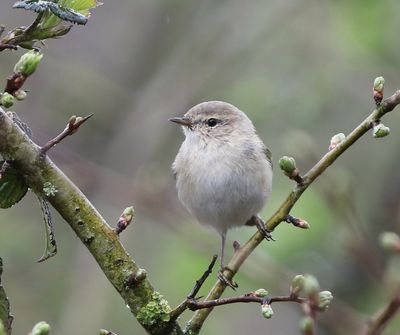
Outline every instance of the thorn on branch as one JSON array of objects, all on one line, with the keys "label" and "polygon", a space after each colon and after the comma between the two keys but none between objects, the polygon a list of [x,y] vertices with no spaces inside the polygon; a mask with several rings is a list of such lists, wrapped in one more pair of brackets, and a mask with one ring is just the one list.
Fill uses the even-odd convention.
[{"label": "thorn on branch", "polygon": [[66,127],[61,133],[51,140],[46,143],[40,150],[42,155],[46,154],[50,149],[60,142],[66,137],[71,135],[77,132],[80,126],[84,123],[91,117],[95,114],[91,114],[85,117],[80,117],[72,116],[69,121]]},{"label": "thorn on branch", "polygon": [[304,180],[302,176],[300,174],[298,168],[297,170],[295,159],[292,157],[284,156],[279,159],[279,165],[282,171],[284,171],[285,175],[289,177],[290,179],[294,180],[299,184],[303,184]]},{"label": "thorn on branch", "polygon": [[297,218],[289,214],[284,217],[284,221],[293,225],[299,228],[304,229],[309,229],[310,227],[309,223],[306,221],[300,218]]},{"label": "thorn on branch", "polygon": [[128,227],[128,226],[132,221],[134,217],[134,209],[131,205],[131,207],[128,207],[124,210],[119,219],[117,225],[115,229],[116,234],[118,235]]}]

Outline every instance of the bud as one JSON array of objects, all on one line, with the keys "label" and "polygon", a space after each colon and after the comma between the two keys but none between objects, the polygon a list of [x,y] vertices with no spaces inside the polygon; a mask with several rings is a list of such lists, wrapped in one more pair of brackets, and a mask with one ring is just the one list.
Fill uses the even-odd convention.
[{"label": "bud", "polygon": [[260,289],[259,289],[253,292],[254,295],[261,298],[267,297],[269,293],[268,291],[262,288]]},{"label": "bud", "polygon": [[127,207],[123,212],[120,217],[116,227],[115,230],[116,233],[119,234],[127,228],[127,227],[132,221],[134,217],[134,208],[132,207]]},{"label": "bud", "polygon": [[293,279],[290,288],[290,292],[291,294],[296,296],[303,290],[305,281],[305,277],[302,275],[296,275]]},{"label": "bud", "polygon": [[100,329],[99,334],[100,335],[109,335],[109,332],[108,331],[104,329]]},{"label": "bud", "polygon": [[44,321],[40,321],[42,322],[37,323],[33,328],[30,334],[31,335],[48,335],[50,332],[50,328],[49,324]]},{"label": "bud", "polygon": [[385,80],[382,76],[375,78],[373,86],[374,91],[381,92],[383,92],[385,81]]},{"label": "bud", "polygon": [[285,173],[290,175],[291,174],[295,171],[296,167],[296,163],[294,158],[292,157],[284,156],[279,159],[279,165],[280,167]]},{"label": "bud", "polygon": [[307,316],[308,317],[304,317],[300,322],[300,329],[303,334],[313,334],[314,322],[314,321],[311,317]]},{"label": "bud", "polygon": [[6,92],[4,93],[2,93],[0,99],[0,105],[4,106],[5,108],[9,108],[13,106],[14,102],[14,97],[10,94]]},{"label": "bud", "polygon": [[384,85],[385,81],[383,77],[378,77],[374,80],[373,91],[373,97],[376,104],[377,105],[379,105],[381,102],[383,98]]},{"label": "bud", "polygon": [[318,281],[314,276],[308,274],[304,276],[305,280],[304,281],[304,292],[309,299],[312,300],[316,300],[318,296],[320,289],[320,287]]},{"label": "bud", "polygon": [[25,91],[21,89],[17,90],[14,94],[14,97],[19,101],[24,101],[27,96],[27,95],[26,91]]},{"label": "bud", "polygon": [[331,292],[329,291],[322,291],[319,293],[319,297],[318,306],[319,308],[324,311],[328,308],[330,304],[333,299],[333,296]]},{"label": "bud", "polygon": [[393,232],[383,232],[380,236],[380,243],[383,248],[390,251],[400,252],[400,236]]},{"label": "bud", "polygon": [[14,72],[17,73],[21,73],[23,76],[28,77],[34,73],[41,60],[44,54],[40,54],[38,51],[34,50],[30,50],[30,51],[21,56],[20,60],[17,62],[14,68]]},{"label": "bud", "polygon": [[345,140],[346,136],[342,133],[338,133],[332,137],[330,141],[329,150],[331,150],[335,148],[338,145]]},{"label": "bud", "polygon": [[147,276],[147,271],[145,269],[139,268],[137,272],[136,271],[135,280],[138,282],[140,282],[144,280]]},{"label": "bud", "polygon": [[261,304],[261,308],[262,314],[265,318],[270,319],[272,317],[274,313],[272,309],[271,305],[267,304],[263,304],[262,306]]},{"label": "bud", "polygon": [[386,136],[390,134],[390,128],[386,126],[381,123],[377,124],[373,127],[373,137],[377,138],[381,138]]}]

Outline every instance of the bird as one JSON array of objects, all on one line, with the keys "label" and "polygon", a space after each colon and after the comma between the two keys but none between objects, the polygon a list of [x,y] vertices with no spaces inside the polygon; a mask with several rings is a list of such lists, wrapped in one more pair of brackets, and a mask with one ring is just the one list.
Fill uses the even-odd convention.
[{"label": "bird", "polygon": [[220,268],[217,275],[220,281],[233,288],[238,287],[235,282],[226,278],[223,272],[228,269],[224,263],[225,246],[227,231],[232,228],[247,225],[255,225],[268,241],[273,239],[264,222],[258,215],[266,203],[272,191],[273,167],[270,151],[259,137],[253,124],[246,114],[232,104],[221,101],[207,101],[196,105],[190,109],[181,117],[172,117],[170,121],[182,126],[185,138],[180,147],[172,166],[173,173],[175,177],[178,198],[191,215],[202,225],[210,226],[215,229],[221,238]]}]

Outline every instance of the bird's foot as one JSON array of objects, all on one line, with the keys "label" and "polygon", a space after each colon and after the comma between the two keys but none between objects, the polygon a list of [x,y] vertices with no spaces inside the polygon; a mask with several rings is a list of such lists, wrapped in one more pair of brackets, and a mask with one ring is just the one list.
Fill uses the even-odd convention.
[{"label": "bird's foot", "polygon": [[228,279],[224,274],[224,270],[232,271],[229,268],[225,267],[219,270],[217,274],[217,278],[224,284],[228,286],[234,290],[236,290],[237,287],[238,289],[238,284],[234,281],[232,279]]},{"label": "bird's foot", "polygon": [[255,223],[259,231],[264,237],[267,241],[275,241],[271,234],[271,231],[269,231],[266,225],[263,220],[259,217],[257,217],[259,216],[255,217]]}]

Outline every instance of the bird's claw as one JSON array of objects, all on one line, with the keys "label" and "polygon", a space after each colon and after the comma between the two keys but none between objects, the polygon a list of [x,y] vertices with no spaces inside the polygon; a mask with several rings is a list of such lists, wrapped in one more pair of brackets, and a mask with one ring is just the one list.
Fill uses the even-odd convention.
[{"label": "bird's claw", "polygon": [[224,274],[223,271],[228,268],[223,268],[225,269],[220,269],[217,274],[217,278],[224,284],[228,286],[234,290],[236,290],[237,287],[238,289],[238,284],[234,281],[232,279],[228,279]]},{"label": "bird's claw", "polygon": [[256,225],[259,231],[267,241],[275,241],[271,234],[271,231],[269,231],[263,220],[261,218],[257,217],[256,220]]}]

